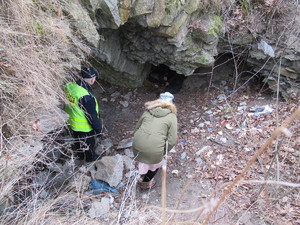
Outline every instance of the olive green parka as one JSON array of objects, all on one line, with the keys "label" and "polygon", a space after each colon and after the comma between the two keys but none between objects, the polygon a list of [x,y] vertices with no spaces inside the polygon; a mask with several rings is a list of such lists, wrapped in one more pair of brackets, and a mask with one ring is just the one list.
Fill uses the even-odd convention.
[{"label": "olive green parka", "polygon": [[176,106],[160,99],[157,100],[146,102],[145,105],[146,110],[141,117],[138,122],[134,131],[133,144],[132,148],[137,160],[144,163],[149,164],[155,164],[161,162],[165,153],[165,145],[168,140],[168,151],[176,145],[177,139],[177,111]]}]

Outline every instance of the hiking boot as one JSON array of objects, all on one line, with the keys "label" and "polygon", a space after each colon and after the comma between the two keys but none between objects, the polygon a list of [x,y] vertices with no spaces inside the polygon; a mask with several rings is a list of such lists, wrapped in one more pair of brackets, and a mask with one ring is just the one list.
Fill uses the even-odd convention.
[{"label": "hiking boot", "polygon": [[156,182],[153,178],[151,181],[147,182],[140,182],[139,185],[142,191],[143,190],[147,190],[155,187],[156,186]]}]

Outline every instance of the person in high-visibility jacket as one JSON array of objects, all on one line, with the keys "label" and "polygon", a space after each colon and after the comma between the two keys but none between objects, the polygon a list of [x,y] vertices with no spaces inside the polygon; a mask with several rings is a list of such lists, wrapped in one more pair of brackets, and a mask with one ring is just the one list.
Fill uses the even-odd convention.
[{"label": "person in high-visibility jacket", "polygon": [[69,114],[68,124],[72,132],[75,139],[75,143],[78,153],[78,157],[88,162],[94,161],[100,157],[94,151],[96,136],[102,133],[102,123],[100,118],[99,107],[97,100],[91,91],[92,89],[91,87],[99,76],[99,73],[92,67],[83,67],[81,70],[82,79],[80,79],[75,82],[70,82],[66,84],[65,89],[66,97],[68,101],[68,104],[66,104],[65,111]]}]

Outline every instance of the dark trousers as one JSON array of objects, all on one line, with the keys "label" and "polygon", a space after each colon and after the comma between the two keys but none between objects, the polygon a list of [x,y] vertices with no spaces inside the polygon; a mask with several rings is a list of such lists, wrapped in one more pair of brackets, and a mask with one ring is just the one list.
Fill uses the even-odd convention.
[{"label": "dark trousers", "polygon": [[155,175],[157,173],[158,169],[154,170],[156,171],[147,170],[149,171],[144,175],[143,182],[147,182],[151,181],[151,180]]},{"label": "dark trousers", "polygon": [[75,139],[75,146],[77,150],[77,155],[79,158],[88,162],[94,161],[99,156],[95,153],[94,149],[95,145],[95,135],[94,131],[88,132],[81,132],[73,131],[73,136]]}]

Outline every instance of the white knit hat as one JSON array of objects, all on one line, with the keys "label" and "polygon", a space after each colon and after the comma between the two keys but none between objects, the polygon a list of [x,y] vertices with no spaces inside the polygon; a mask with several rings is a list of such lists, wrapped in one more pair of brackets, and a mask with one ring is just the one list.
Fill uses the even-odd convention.
[{"label": "white knit hat", "polygon": [[160,94],[160,99],[162,99],[162,100],[167,102],[173,104],[173,101],[174,97],[171,93],[167,92],[163,93]]}]

